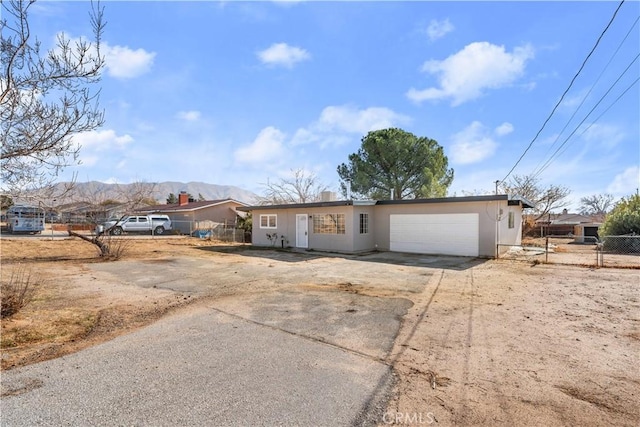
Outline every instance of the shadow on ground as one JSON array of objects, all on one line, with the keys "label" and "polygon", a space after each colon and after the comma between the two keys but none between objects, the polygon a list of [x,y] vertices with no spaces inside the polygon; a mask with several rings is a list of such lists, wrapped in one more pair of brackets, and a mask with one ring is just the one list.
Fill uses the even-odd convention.
[{"label": "shadow on ground", "polygon": [[322,252],[293,248],[276,248],[249,246],[230,246],[203,246],[196,249],[211,252],[226,253],[249,257],[264,258],[284,262],[295,263],[324,258],[336,258],[386,264],[447,269],[461,271],[486,263],[487,259],[468,257],[437,255],[414,254],[395,252],[382,252],[378,251],[354,254],[347,254],[331,252]]}]

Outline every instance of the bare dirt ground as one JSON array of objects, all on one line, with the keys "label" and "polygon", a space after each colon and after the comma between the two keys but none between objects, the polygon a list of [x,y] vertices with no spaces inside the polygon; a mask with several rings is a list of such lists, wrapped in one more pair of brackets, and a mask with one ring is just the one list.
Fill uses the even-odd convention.
[{"label": "bare dirt ground", "polygon": [[[380,425],[632,425],[640,425],[640,278],[638,269],[601,269],[528,263],[512,260],[447,263],[433,262],[429,257],[413,257],[409,266],[367,262],[363,267],[371,277],[368,283],[365,275],[349,280],[359,257],[327,259],[317,254],[295,254],[301,262],[289,262],[276,255],[203,250],[214,243],[191,238],[168,240],[133,240],[124,262],[159,266],[174,258],[188,258],[196,269],[199,262],[229,268],[229,274],[202,292],[193,292],[189,289],[170,289],[143,282],[141,277],[130,279],[136,286],[125,285],[91,266],[98,262],[94,247],[79,240],[1,239],[3,279],[20,264],[31,266],[44,279],[33,302],[13,318],[2,321],[2,369],[7,369],[67,354],[138,328],[173,310],[190,310],[191,304],[236,296],[257,303],[290,285],[290,274],[304,286],[312,286],[302,279],[320,271],[324,282],[334,283],[336,291],[373,298],[406,298],[413,304],[403,319],[392,349],[371,354],[392,367],[398,379],[384,416],[376,422]],[[343,337],[345,345],[349,347],[349,336]]]}]

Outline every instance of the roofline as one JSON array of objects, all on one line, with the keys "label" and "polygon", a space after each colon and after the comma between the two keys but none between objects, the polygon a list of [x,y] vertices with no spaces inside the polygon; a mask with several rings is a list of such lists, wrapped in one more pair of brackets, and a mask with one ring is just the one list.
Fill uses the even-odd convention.
[{"label": "roofline", "polygon": [[165,206],[163,205],[157,205],[151,208],[155,209],[148,209],[142,208],[136,211],[145,212],[189,212],[220,205],[226,203],[235,202],[244,206],[239,207],[238,209],[249,206],[249,205],[243,202],[233,199],[225,199],[214,203],[205,205],[193,208],[180,208],[180,207],[169,209],[157,209],[156,206]]},{"label": "roofline", "polygon": [[[524,208],[531,208],[535,205],[526,199],[521,197],[510,197],[505,194],[499,195],[490,195],[476,196],[454,197],[412,199],[390,200],[369,201],[363,205],[390,205],[413,204],[453,203],[468,202],[484,202],[499,201],[516,202]],[[238,208],[237,210],[248,212],[256,210],[293,209],[302,208],[330,207],[341,206],[345,206],[362,205],[359,200],[344,200],[340,201],[306,203],[248,206]]]},{"label": "roofline", "polygon": [[307,208],[324,207],[347,206],[352,206],[354,201],[352,200],[343,200],[341,201],[322,202],[302,203],[289,204],[267,205],[262,205],[246,206],[237,208],[237,210],[248,212],[255,210],[265,210],[284,209]]}]

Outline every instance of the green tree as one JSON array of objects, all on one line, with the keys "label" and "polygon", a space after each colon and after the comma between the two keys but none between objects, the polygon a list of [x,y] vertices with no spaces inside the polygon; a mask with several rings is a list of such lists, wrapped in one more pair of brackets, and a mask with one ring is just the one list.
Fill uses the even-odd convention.
[{"label": "green tree", "polygon": [[435,140],[418,136],[397,128],[387,129],[369,132],[362,140],[361,148],[357,152],[349,155],[349,164],[342,163],[337,169],[342,193],[346,196],[348,187],[357,198],[384,199],[391,196],[395,199],[444,197],[453,179],[453,169],[448,169],[448,159],[444,154],[443,149]]},{"label": "green tree", "polygon": [[608,215],[599,231],[599,236],[610,236],[632,234],[640,234],[640,195],[636,194],[626,198],[622,198]]},{"label": "green tree", "polygon": [[178,203],[178,198],[174,193],[170,193],[167,198],[166,201],[167,204],[174,204]]},{"label": "green tree", "polygon": [[0,209],[5,210],[9,208],[14,204],[13,200],[10,196],[4,195],[0,195]]}]

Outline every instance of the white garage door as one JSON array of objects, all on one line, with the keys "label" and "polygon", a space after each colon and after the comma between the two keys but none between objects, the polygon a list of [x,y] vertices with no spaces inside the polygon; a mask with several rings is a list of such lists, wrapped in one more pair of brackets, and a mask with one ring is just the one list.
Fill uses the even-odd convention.
[{"label": "white garage door", "polygon": [[476,212],[466,214],[396,214],[390,215],[390,251],[468,256],[479,256],[479,216]]}]

